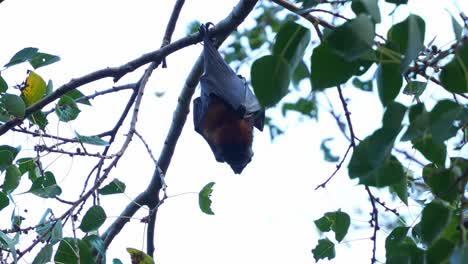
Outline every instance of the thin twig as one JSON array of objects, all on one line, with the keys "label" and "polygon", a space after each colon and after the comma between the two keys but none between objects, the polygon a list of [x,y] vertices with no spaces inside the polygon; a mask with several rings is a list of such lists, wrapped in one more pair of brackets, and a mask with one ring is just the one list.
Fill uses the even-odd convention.
[{"label": "thin twig", "polygon": [[426,166],[426,164],[425,164],[414,157],[407,152],[407,151],[395,148],[392,150],[394,150],[399,153],[404,155],[406,159],[408,159],[415,162],[416,163],[422,167]]},{"label": "thin twig", "polygon": [[343,107],[348,125],[349,130],[350,134],[350,138],[352,147],[355,148],[356,144],[355,143],[355,134],[353,128],[353,127],[350,116],[351,114],[348,109],[346,100],[345,99],[342,92],[341,85],[338,85],[337,87],[340,99]]},{"label": "thin twig", "polygon": [[34,147],[40,151],[38,152],[43,152],[45,151],[49,153],[58,153],[67,155],[72,156],[79,156],[94,157],[102,159],[110,159],[114,158],[117,154],[108,155],[104,155],[99,153],[92,153],[77,151],[74,152],[61,149],[57,148],[53,148],[43,145],[38,145]]},{"label": "thin twig", "polygon": [[[166,30],[163,39],[161,47],[162,48],[170,43],[172,38],[173,33],[175,29],[176,24],[182,8],[184,4],[185,0],[177,0],[173,8],[173,11],[171,12],[171,16],[166,27]],[[167,67],[166,59],[165,56],[162,62],[162,67],[165,68]]]},{"label": "thin twig", "polygon": [[326,184],[333,178],[340,169],[346,158],[349,152],[352,147],[352,144],[350,144],[347,149],[342,159],[338,165],[336,165],[336,169],[335,170],[332,174],[327,180],[320,184],[314,189],[316,190],[320,188],[320,187],[325,188]]},{"label": "thin twig", "polygon": [[376,250],[377,244],[376,246],[377,236],[377,231],[380,229],[378,221],[378,210],[376,206],[375,199],[375,198],[371,192],[369,186],[365,186],[365,188],[369,196],[371,203],[372,206],[371,219],[369,222],[371,226],[372,228],[373,226],[373,234],[371,238],[373,242],[372,256],[371,260],[371,264],[374,264],[376,261]]},{"label": "thin twig", "polygon": [[147,143],[144,139],[142,135],[136,131],[135,130],[135,135],[139,138],[145,147],[150,157],[156,166],[158,165],[157,161],[153,155],[152,151]]},{"label": "thin twig", "polygon": [[301,16],[312,23],[313,24],[318,24],[324,27],[329,29],[333,29],[335,27],[334,26],[323,20],[312,15],[307,13],[303,14],[299,14],[298,12],[301,12],[301,9],[290,3],[286,1],[282,0],[273,0],[271,1],[283,7],[288,10],[297,14]]}]

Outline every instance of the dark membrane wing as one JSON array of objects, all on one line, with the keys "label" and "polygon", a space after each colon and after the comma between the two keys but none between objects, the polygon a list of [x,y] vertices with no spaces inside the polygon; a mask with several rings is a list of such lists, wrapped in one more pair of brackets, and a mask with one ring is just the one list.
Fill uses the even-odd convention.
[{"label": "dark membrane wing", "polygon": [[193,101],[193,115],[194,127],[195,131],[201,134],[200,122],[201,122],[203,116],[202,101],[200,96]]},{"label": "dark membrane wing", "polygon": [[252,120],[255,127],[263,131],[264,115],[264,111],[244,78],[236,74],[223,59],[217,50],[213,45],[209,37],[207,26],[202,25],[200,31],[204,37],[204,73],[200,80],[202,91],[206,96],[215,95],[231,106],[242,118]]},{"label": "dark membrane wing", "polygon": [[242,104],[244,99],[244,95],[243,91],[245,88],[243,82],[225,62],[219,53],[214,47],[209,39],[205,36],[204,47],[204,73],[200,80],[202,92],[209,96],[209,95],[214,94],[225,102],[229,104],[234,110],[238,110]]}]

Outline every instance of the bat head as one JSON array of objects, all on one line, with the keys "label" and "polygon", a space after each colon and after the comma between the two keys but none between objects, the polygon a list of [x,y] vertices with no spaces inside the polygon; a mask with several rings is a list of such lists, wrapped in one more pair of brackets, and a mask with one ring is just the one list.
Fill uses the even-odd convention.
[{"label": "bat head", "polygon": [[237,144],[223,144],[218,147],[226,163],[228,163],[236,174],[240,174],[247,165],[252,159],[253,153],[250,145],[235,143]]}]

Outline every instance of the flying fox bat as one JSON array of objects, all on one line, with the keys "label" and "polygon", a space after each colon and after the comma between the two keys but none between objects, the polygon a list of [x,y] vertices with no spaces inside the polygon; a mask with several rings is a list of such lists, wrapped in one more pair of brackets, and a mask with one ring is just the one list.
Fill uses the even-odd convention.
[{"label": "flying fox bat", "polygon": [[228,163],[236,174],[240,174],[252,158],[253,126],[262,131],[265,117],[264,110],[260,105],[256,97],[250,89],[246,81],[243,77],[238,75],[228,66],[212,43],[209,34],[209,27],[211,23],[205,25],[201,25],[199,32],[203,36],[204,48],[203,52],[204,64],[204,72],[200,80],[201,90],[201,95],[194,100],[194,123],[195,131],[202,135],[209,145],[217,161]]}]

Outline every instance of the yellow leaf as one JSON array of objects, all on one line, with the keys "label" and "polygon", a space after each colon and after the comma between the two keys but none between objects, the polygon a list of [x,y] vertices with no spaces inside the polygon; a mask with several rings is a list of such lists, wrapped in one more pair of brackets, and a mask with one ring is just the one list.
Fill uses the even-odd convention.
[{"label": "yellow leaf", "polygon": [[127,248],[127,252],[130,254],[131,258],[131,263],[134,264],[154,264],[154,262],[152,258],[148,255],[141,251],[133,248]]},{"label": "yellow leaf", "polygon": [[29,71],[29,74],[26,80],[26,84],[25,84],[24,88],[21,89],[22,94],[26,104],[26,106],[29,106],[35,103],[44,97],[46,92],[46,88],[47,86],[45,82],[42,78],[42,77],[32,71]]}]

